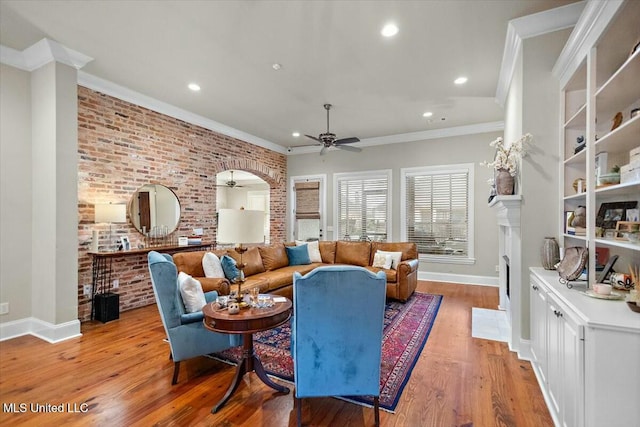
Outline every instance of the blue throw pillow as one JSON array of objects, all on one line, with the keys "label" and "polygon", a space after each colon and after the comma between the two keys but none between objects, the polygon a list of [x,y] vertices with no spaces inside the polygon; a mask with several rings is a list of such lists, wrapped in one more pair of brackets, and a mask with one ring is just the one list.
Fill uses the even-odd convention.
[{"label": "blue throw pillow", "polygon": [[240,276],[240,272],[237,266],[235,259],[228,255],[223,255],[220,259],[223,271],[225,276],[229,281],[233,282],[237,280]]},{"label": "blue throw pillow", "polygon": [[286,251],[289,261],[289,265],[305,265],[311,263],[308,251],[308,245],[302,245],[300,246],[285,246]]}]

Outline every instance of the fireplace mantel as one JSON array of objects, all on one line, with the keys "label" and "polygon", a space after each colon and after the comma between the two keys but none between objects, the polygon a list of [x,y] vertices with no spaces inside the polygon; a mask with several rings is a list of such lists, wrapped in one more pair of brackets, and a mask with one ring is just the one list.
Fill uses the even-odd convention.
[{"label": "fireplace mantel", "polygon": [[[507,319],[511,328],[509,346],[512,351],[518,351],[521,338],[521,309],[523,289],[521,283],[522,264],[520,223],[522,195],[510,195],[508,196],[497,196],[489,202],[489,207],[495,209],[499,231],[498,249],[499,293],[499,309],[507,311]],[[509,287],[509,293],[506,292]]]}]

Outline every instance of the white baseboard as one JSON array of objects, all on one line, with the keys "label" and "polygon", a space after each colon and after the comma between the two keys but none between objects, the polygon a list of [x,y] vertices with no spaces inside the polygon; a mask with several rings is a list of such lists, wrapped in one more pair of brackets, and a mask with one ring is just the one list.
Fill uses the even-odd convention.
[{"label": "white baseboard", "polygon": [[439,273],[418,271],[418,280],[442,282],[447,282],[463,284],[488,286],[497,287],[499,286],[498,277],[486,276],[464,275],[447,273]]},{"label": "white baseboard", "polygon": [[30,316],[29,318],[21,319],[0,324],[0,341],[4,341],[10,339],[29,334],[46,341],[50,343],[54,343],[81,336],[80,321],[76,320],[60,324],[53,324]]}]

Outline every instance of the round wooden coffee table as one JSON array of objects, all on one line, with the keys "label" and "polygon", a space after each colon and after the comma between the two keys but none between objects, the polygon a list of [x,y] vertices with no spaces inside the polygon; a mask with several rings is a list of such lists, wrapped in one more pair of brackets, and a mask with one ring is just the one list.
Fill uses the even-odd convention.
[{"label": "round wooden coffee table", "polygon": [[273,306],[265,308],[242,308],[238,314],[229,314],[227,309],[219,309],[215,303],[207,304],[203,309],[205,328],[216,332],[243,335],[243,348],[242,359],[238,362],[234,378],[225,395],[212,409],[211,413],[216,413],[228,400],[237,388],[244,374],[254,371],[263,383],[279,392],[289,393],[289,388],[275,383],[268,377],[261,363],[254,350],[253,341],[253,333],[274,328],[288,321],[292,313],[292,302],[288,299],[282,302],[276,302]]}]

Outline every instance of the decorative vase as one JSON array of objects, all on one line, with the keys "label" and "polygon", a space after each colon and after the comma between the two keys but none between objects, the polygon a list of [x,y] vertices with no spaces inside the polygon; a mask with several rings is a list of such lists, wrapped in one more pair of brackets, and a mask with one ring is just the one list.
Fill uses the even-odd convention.
[{"label": "decorative vase", "polygon": [[495,178],[495,182],[496,190],[498,195],[513,195],[514,191],[514,177],[510,174],[508,170],[504,169],[498,169]]},{"label": "decorative vase", "polygon": [[545,270],[555,270],[555,266],[560,260],[559,245],[554,237],[545,237],[544,242],[542,248],[542,265]]}]

